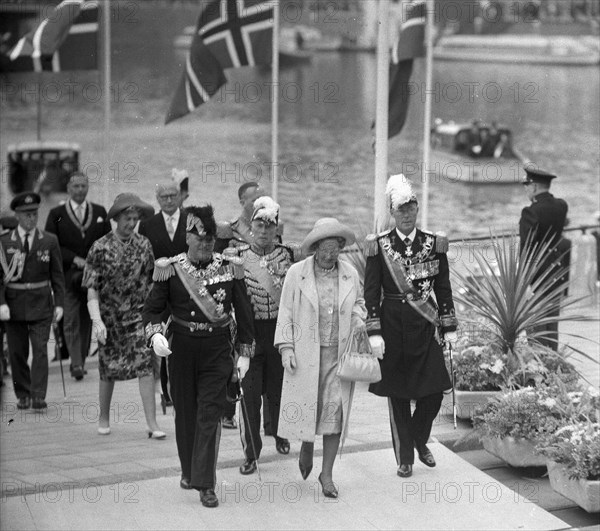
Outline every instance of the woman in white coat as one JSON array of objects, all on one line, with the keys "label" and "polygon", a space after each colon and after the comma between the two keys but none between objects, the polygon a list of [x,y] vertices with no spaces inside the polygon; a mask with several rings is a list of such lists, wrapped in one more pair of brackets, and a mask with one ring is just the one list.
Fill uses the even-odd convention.
[{"label": "woman in white coat", "polygon": [[294,265],[289,269],[283,285],[274,343],[279,350],[285,370],[280,409],[278,437],[302,440],[299,462],[301,474],[305,480],[312,470],[315,435],[323,435],[323,465],[319,479],[325,497],[337,498],[338,494],[332,475],[333,465],[341,440],[346,434],[354,384],[340,380],[336,374],[338,361],[351,337],[351,330],[365,328],[366,311],[358,273],[348,262],[338,260],[341,249],[355,242],[354,232],[334,218],[322,218],[315,223],[314,227],[302,244],[303,252],[307,254],[314,251],[314,255]]}]

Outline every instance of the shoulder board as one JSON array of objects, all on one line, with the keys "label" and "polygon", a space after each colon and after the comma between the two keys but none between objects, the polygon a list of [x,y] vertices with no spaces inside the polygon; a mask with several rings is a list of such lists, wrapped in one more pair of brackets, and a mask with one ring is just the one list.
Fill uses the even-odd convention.
[{"label": "shoulder board", "polygon": [[231,224],[229,222],[221,221],[217,223],[217,233],[216,235],[218,239],[229,239],[233,238],[233,232]]},{"label": "shoulder board", "polygon": [[172,262],[176,260],[176,256],[171,258],[160,258],[155,261],[155,265],[153,273],[153,282],[162,281],[166,281],[175,274],[175,270]]},{"label": "shoulder board", "polygon": [[378,243],[377,241],[381,234],[368,234],[365,239],[363,249],[363,253],[365,257],[369,257],[376,256],[378,252]]},{"label": "shoulder board", "polygon": [[234,254],[230,252],[226,253],[224,252],[231,248],[226,248],[222,254],[221,254],[225,262],[227,262],[232,265],[234,265],[243,266],[244,260],[244,259],[237,254],[237,252]]},{"label": "shoulder board", "polygon": [[299,261],[303,258],[301,245],[295,242],[291,242],[284,244],[277,244],[276,246],[286,249],[290,254],[293,262],[295,263]]},{"label": "shoulder board", "polygon": [[447,253],[449,249],[449,240],[445,232],[437,232],[435,235],[435,252],[444,254]]}]

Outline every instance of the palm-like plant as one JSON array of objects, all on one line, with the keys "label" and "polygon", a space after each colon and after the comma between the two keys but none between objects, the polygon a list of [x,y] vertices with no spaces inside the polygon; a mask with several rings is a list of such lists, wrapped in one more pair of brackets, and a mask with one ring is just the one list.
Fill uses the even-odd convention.
[{"label": "palm-like plant", "polygon": [[[526,335],[528,340],[545,339],[552,342],[557,342],[548,331],[536,327],[568,320],[575,321],[589,321],[593,319],[583,315],[565,314],[565,310],[579,303],[584,298],[568,299],[563,296],[565,284],[556,280],[567,275],[567,268],[558,266],[549,268],[543,267],[554,245],[549,239],[534,245],[529,239],[520,253],[516,236],[501,239],[491,235],[494,260],[491,264],[481,251],[475,251],[475,259],[480,271],[476,272],[467,267],[467,273],[454,272],[460,288],[454,298],[469,311],[491,325],[486,330],[516,364],[523,368],[524,362],[519,353],[519,338]],[[584,352],[571,347],[575,351],[590,360],[596,361]],[[566,334],[573,337],[582,337],[575,334]],[[555,315],[558,308],[560,315]]]}]

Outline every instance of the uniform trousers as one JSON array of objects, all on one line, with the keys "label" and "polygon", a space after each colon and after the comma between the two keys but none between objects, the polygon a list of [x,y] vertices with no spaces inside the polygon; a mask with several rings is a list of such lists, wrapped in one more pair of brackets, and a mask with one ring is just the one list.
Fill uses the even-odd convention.
[{"label": "uniform trousers", "polygon": [[64,312],[64,319],[63,323],[65,340],[71,360],[71,367],[79,366],[83,367],[89,350],[91,339],[91,320],[87,308],[87,295],[85,291],[77,290],[77,291],[67,288],[65,293]]},{"label": "uniform trousers", "polygon": [[[43,320],[33,321],[5,321],[5,327],[15,394],[18,398],[27,397],[44,399],[46,397],[48,378],[48,362],[47,347],[52,319],[52,317]],[[32,360],[31,371],[28,365],[29,349],[30,340],[32,349]]]},{"label": "uniform trousers", "polygon": [[421,448],[426,445],[430,435],[433,422],[439,412],[444,394],[440,392],[417,399],[415,409],[411,416],[411,399],[392,397],[388,398],[390,410],[390,422],[393,442],[397,464],[414,464],[414,448]]},{"label": "uniform trousers", "polygon": [[[244,399],[248,415],[241,404],[242,412],[240,430],[240,435],[246,459],[259,459],[262,448],[262,441],[260,436],[262,395],[266,394],[268,398],[268,413],[270,417],[270,425],[272,433],[277,433],[283,378],[283,367],[279,351],[273,346],[276,324],[276,320],[254,320],[256,348],[255,355],[251,360],[249,369],[241,384],[244,392]],[[252,447],[252,440],[255,444],[256,455]]]},{"label": "uniform trousers", "polygon": [[229,334],[206,337],[189,336],[174,332],[171,348],[173,353],[169,357],[169,374],[171,381],[171,395],[175,411],[176,440],[183,476],[190,480],[191,486],[196,489],[214,489],[216,482],[216,468],[221,432],[221,420],[223,408],[226,398],[226,384],[233,369],[232,352],[232,345]]}]

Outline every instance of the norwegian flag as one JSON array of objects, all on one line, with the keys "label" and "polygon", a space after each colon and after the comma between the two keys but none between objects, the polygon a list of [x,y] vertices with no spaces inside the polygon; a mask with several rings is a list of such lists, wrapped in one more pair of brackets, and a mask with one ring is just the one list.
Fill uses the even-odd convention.
[{"label": "norwegian flag", "polygon": [[413,58],[425,56],[425,38],[426,8],[425,1],[416,1],[409,5],[407,12],[406,20],[402,23],[399,38],[392,51],[390,69],[388,124],[388,138],[391,138],[401,132],[407,117],[409,100],[409,85],[413,64]]},{"label": "norwegian flag", "polygon": [[84,0],[64,0],[52,10],[52,12],[33,29],[19,40],[15,46],[8,53],[9,62],[7,67],[11,71],[52,71],[88,69],[97,69],[98,7],[97,2],[84,2]]},{"label": "norwegian flag", "polygon": [[201,12],[190,50],[186,58],[185,68],[181,80],[166,117],[166,124],[191,112],[215,94],[221,86],[228,82],[223,71],[227,68],[234,68],[270,63],[272,51],[273,4],[262,0],[216,0],[209,3]]}]

